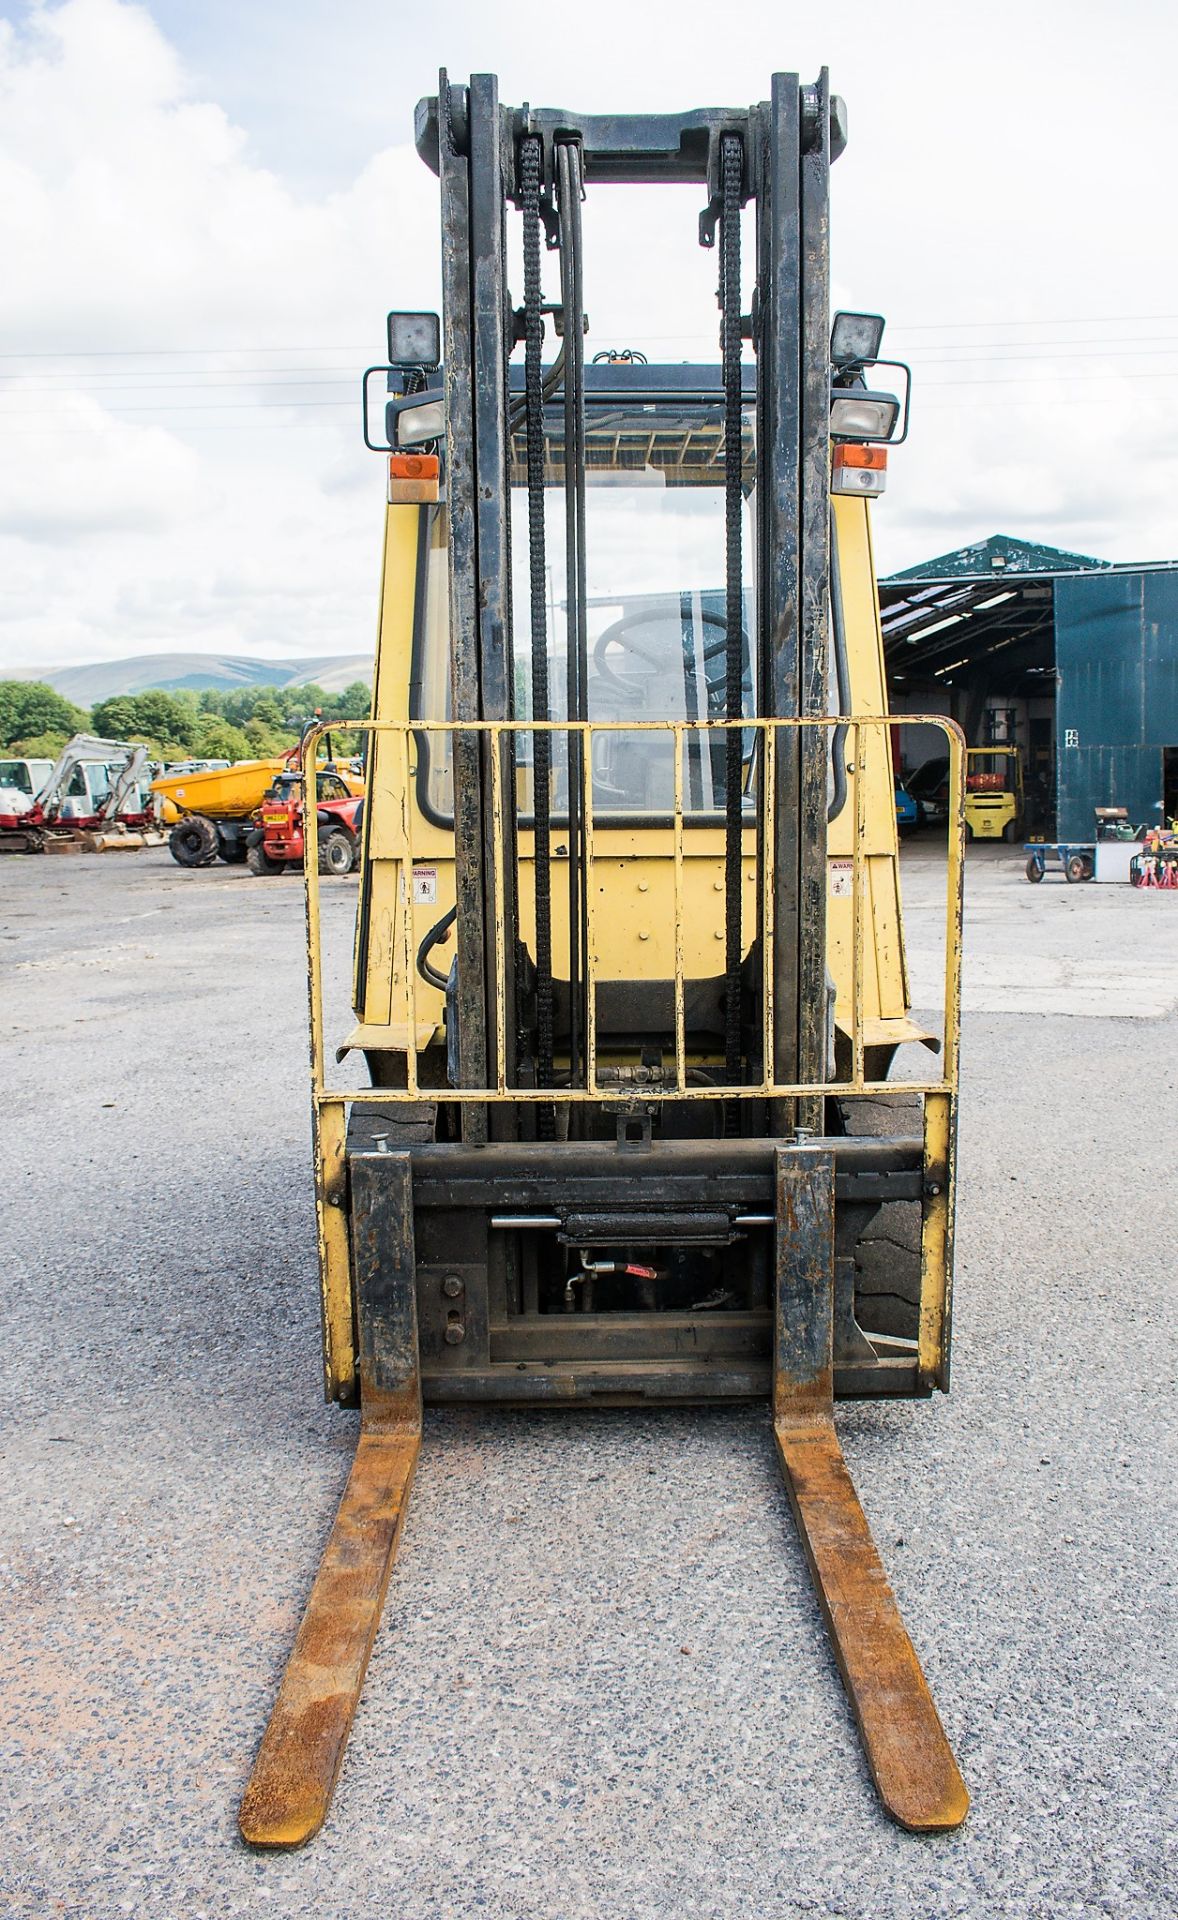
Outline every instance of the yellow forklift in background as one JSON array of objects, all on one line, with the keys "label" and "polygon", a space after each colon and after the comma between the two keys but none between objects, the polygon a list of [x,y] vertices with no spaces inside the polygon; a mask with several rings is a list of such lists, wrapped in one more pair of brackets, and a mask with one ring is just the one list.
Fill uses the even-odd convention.
[{"label": "yellow forklift in background", "polygon": [[[322,1824],[344,1752],[406,1512],[426,1402],[585,1408],[765,1399],[792,1506],[874,1780],[892,1817],[916,1832],[959,1826],[969,1800],[839,1449],[834,1396],[917,1396],[948,1387],[958,1035],[962,735],[942,719],[952,775],[942,1018],[913,1018],[904,959],[890,734],[868,512],[908,409],[876,384],[883,320],[828,310],[828,176],[846,133],[824,72],[813,86],[781,73],[753,108],[601,117],[501,105],[493,75],[441,88],[417,110],[417,148],[440,179],[444,315],[389,315],[389,364],[366,377],[365,439],[388,456],[389,485],[354,967],[355,1026],[327,1042],[315,814],[306,821],[312,1068],[326,1394],[362,1414],[356,1457],[240,1812],[241,1833],[257,1847],[298,1846]],[[715,363],[654,366],[628,350],[591,354],[582,228],[624,183],[695,185],[700,242],[718,252],[720,350]],[[508,257],[523,279],[518,306],[507,290]]]},{"label": "yellow forklift in background", "polygon": [[1008,843],[1021,839],[1025,829],[1025,803],[1021,751],[1015,745],[992,745],[967,749],[964,810],[966,839],[998,839]]}]

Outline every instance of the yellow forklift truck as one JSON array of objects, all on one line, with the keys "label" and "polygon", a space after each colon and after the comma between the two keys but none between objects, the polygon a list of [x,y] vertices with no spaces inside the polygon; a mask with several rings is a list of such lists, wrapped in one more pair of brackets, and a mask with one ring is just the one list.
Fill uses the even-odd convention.
[{"label": "yellow forklift truck", "polygon": [[1008,843],[1018,840],[1023,836],[1025,806],[1021,751],[1014,745],[993,745],[982,748],[971,748],[967,750],[964,811],[966,839],[998,839]]},{"label": "yellow forklift truck", "polygon": [[[313,1089],[326,1394],[362,1412],[356,1458],[239,1815],[243,1836],[258,1847],[295,1847],[317,1831],[328,1808],[378,1624],[421,1440],[423,1401],[558,1408],[768,1400],[786,1485],[872,1773],[889,1813],[917,1832],[957,1827],[969,1801],[843,1460],[833,1420],[834,1396],[917,1396],[948,1387],[961,855],[961,734],[943,720],[954,792],[946,899],[944,1016],[938,1031],[912,1019],[904,964],[890,742],[868,511],[907,408],[875,384],[883,321],[828,311],[828,174],[846,136],[824,72],[813,86],[776,74],[767,100],[747,109],[600,117],[500,105],[493,75],[441,88],[417,110],[417,148],[440,179],[444,313],[389,316],[389,365],[366,376],[365,438],[388,455],[389,489],[354,972],[355,1025],[327,1055],[315,815],[306,824]],[[630,351],[591,352],[581,227],[624,183],[695,185],[701,242],[719,256],[720,349],[715,363],[655,366]]]}]

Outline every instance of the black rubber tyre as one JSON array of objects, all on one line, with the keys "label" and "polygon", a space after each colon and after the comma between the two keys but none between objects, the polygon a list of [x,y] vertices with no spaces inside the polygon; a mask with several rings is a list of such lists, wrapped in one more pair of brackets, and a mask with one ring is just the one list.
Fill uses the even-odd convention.
[{"label": "black rubber tyre", "polygon": [[239,835],[229,839],[220,836],[218,851],[220,859],[227,864],[242,864],[246,862],[248,850],[245,840]]},{"label": "black rubber tyre", "polygon": [[1041,882],[1044,876],[1044,866],[1037,857],[1032,855],[1027,858],[1025,869],[1026,878],[1029,882],[1036,883]]},{"label": "black rubber tyre", "polygon": [[319,873],[344,877],[351,872],[355,864],[356,853],[355,842],[351,835],[341,828],[329,830],[319,843],[318,852]]},{"label": "black rubber tyre", "polygon": [[1067,861],[1065,871],[1067,881],[1073,883],[1081,882],[1089,878],[1089,864],[1082,855],[1073,855]]},{"label": "black rubber tyre", "polygon": [[256,876],[269,876],[281,874],[285,868],[285,861],[273,861],[265,852],[261,845],[248,848],[246,856],[246,864],[250,873]]},{"label": "black rubber tyre", "polygon": [[[866,1335],[878,1334],[916,1340],[919,1329],[922,1209],[919,1200],[890,1202],[882,1206],[867,1226],[856,1252],[855,1312],[858,1323]],[[913,1093],[839,1102],[845,1133],[855,1137],[921,1136],[923,1128],[921,1097]]]},{"label": "black rubber tyre", "polygon": [[1018,820],[1011,820],[1004,824],[1002,835],[1003,841],[1007,844],[1012,844],[1018,840],[1020,836],[1018,830]]},{"label": "black rubber tyre", "polygon": [[219,838],[215,823],[204,816],[194,815],[183,818],[172,830],[169,837],[169,849],[177,863],[188,868],[204,867],[213,863],[218,856]]},{"label": "black rubber tyre", "polygon": [[964,824],[964,838],[967,843],[972,842],[974,838],[974,833],[972,828],[967,820]]}]

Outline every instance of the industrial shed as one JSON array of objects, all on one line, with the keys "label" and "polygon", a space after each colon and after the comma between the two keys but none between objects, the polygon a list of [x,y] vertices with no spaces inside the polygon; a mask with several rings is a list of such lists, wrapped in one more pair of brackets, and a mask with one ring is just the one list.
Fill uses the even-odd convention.
[{"label": "industrial shed", "polygon": [[[960,722],[970,744],[1014,743],[1023,750],[1030,831],[1071,839],[1090,839],[1096,806],[1125,806],[1132,821],[1154,824],[1178,814],[1178,563],[1123,566],[999,534],[881,580],[880,601],[892,711],[945,713]],[[933,729],[902,728],[900,756],[908,772],[943,751],[943,737]]]}]

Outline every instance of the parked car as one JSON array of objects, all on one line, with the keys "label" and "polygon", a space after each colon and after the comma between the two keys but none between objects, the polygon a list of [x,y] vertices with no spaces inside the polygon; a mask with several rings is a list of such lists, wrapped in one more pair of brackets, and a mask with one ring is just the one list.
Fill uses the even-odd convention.
[{"label": "parked car", "polygon": [[918,803],[923,824],[941,824],[947,822],[949,814],[949,761],[947,755],[932,758],[905,778],[905,785],[909,793]]},{"label": "parked car", "polygon": [[903,836],[916,830],[924,822],[920,803],[912,794],[905,783],[898,778],[895,782],[895,809],[898,832]]}]

